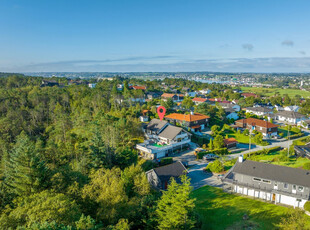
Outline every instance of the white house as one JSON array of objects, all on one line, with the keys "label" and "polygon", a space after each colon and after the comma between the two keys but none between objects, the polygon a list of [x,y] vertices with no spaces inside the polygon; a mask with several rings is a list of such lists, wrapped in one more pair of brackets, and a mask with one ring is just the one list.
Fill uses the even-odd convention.
[{"label": "white house", "polygon": [[97,83],[89,83],[88,86],[90,88],[95,88],[96,84]]},{"label": "white house", "polygon": [[276,204],[280,203],[281,204],[289,205],[294,207],[303,208],[305,203],[309,200],[310,192],[310,171],[301,169],[282,166],[247,160],[243,160],[242,154],[236,163],[222,179],[224,183],[230,184],[233,192],[245,195],[250,196]]},{"label": "white house", "polygon": [[143,143],[136,145],[136,149],[139,150],[141,156],[148,159],[156,159],[171,155],[177,150],[182,150],[188,147],[191,140],[191,134],[179,127],[176,127],[170,124],[166,121],[161,121],[158,119],[153,119],[144,129],[145,134],[147,138]]},{"label": "white house", "polygon": [[212,92],[210,91],[212,90],[206,89],[202,89],[204,90],[200,90],[199,92],[204,95],[206,95]]},{"label": "white house", "polygon": [[191,97],[195,97],[197,94],[197,92],[193,91],[195,92],[186,92],[186,96]]},{"label": "white house", "polygon": [[285,112],[286,111],[289,111],[298,112],[298,111],[300,107],[295,105],[293,106],[288,106],[284,107]]},{"label": "white house", "polygon": [[246,108],[246,113],[250,113],[258,116],[265,116],[269,114],[272,114],[273,112],[273,110],[269,108],[263,107],[250,107]]},{"label": "white house", "polygon": [[301,122],[307,120],[306,116],[297,112],[291,111],[279,111],[279,112],[275,114],[277,120],[291,124],[296,125]]}]

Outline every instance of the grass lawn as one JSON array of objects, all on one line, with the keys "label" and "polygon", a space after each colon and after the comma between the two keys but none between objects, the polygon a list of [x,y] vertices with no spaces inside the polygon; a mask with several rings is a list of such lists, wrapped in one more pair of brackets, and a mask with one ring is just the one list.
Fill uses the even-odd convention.
[{"label": "grass lawn", "polygon": [[[244,197],[237,195],[225,193],[221,189],[209,186],[205,186],[192,192],[191,196],[196,199],[196,210],[201,218],[202,224],[201,229],[212,229],[216,230],[231,229],[246,229],[244,228],[236,228],[241,226],[247,222],[242,219],[243,215],[247,214],[250,221],[259,227],[250,229],[275,229],[281,218],[281,217],[285,216],[289,209],[288,208]],[[309,228],[310,226],[310,217],[309,219]]]},{"label": "grass lawn", "polygon": [[278,165],[291,167],[296,168],[303,168],[301,167],[305,164],[304,163],[310,162],[310,160],[306,158],[299,158],[291,157],[288,162],[282,162],[284,161],[278,162],[272,162],[272,161],[275,157],[280,156],[280,152],[279,151],[271,153],[270,153],[266,155],[258,155],[250,158],[253,160],[261,162],[274,164]]},{"label": "grass lawn", "polygon": [[[229,139],[231,137],[232,137],[236,139],[239,143],[249,144],[249,136],[247,136],[242,134],[238,135],[237,133],[232,133],[228,134]],[[251,141],[252,144],[260,145],[262,144],[259,144],[255,143],[254,138],[254,136],[252,136]]]},{"label": "grass lawn", "polygon": [[310,92],[297,89],[291,89],[273,88],[265,88],[247,87],[241,87],[241,89],[243,92],[247,92],[260,93],[266,96],[271,96],[275,94],[275,92],[277,92],[281,95],[288,94],[290,98],[292,98],[296,96],[294,95],[299,95],[305,98],[310,98]]}]

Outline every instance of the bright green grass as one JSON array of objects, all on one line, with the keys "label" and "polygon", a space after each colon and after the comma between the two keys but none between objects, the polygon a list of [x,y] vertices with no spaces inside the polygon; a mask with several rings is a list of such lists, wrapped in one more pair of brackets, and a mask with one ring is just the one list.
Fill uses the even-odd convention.
[{"label": "bright green grass", "polygon": [[[229,139],[231,137],[232,137],[236,139],[239,143],[249,144],[249,136],[247,136],[242,134],[238,135],[237,133],[232,133],[228,134]],[[255,144],[254,137],[252,135],[251,142],[253,144]],[[261,144],[257,144],[258,145],[259,145]]]},{"label": "bright green grass", "polygon": [[280,152],[278,151],[265,155],[258,155],[253,158],[250,159],[261,162],[274,164],[278,165],[291,167],[296,168],[302,168],[305,163],[310,162],[310,160],[306,158],[304,158],[298,157],[300,158],[291,157],[289,161],[287,162],[272,162],[272,161],[275,157],[280,156]]},{"label": "bright green grass", "polygon": [[166,143],[165,145],[161,145],[154,143],[151,145],[154,146],[158,148],[160,148],[166,146]]},{"label": "bright green grass", "polygon": [[[267,229],[265,230],[275,229],[281,218],[284,217],[289,210],[288,208],[244,197],[237,195],[225,193],[221,189],[209,186],[205,186],[192,192],[192,197],[196,199],[196,210],[201,218],[202,224],[201,229],[207,229],[222,230],[227,228],[238,222],[244,222],[242,218],[246,213],[249,217],[249,220],[258,224],[260,229]],[[310,224],[310,217],[309,219],[309,226]]]},{"label": "bright green grass", "polygon": [[275,92],[277,92],[281,95],[287,94],[292,98],[296,96],[294,95],[299,95],[305,98],[310,98],[310,92],[297,89],[291,89],[273,88],[265,88],[247,87],[241,87],[241,90],[244,92],[249,92],[260,93],[266,96],[271,96],[275,94]]}]

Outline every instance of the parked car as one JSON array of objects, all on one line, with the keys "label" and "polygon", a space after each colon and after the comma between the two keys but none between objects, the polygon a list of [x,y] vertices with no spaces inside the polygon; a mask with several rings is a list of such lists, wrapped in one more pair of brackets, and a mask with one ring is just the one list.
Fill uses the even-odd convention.
[{"label": "parked car", "polygon": [[219,159],[219,156],[215,154],[211,153],[209,154],[207,154],[203,156],[203,159],[208,161],[217,159],[218,157]]}]

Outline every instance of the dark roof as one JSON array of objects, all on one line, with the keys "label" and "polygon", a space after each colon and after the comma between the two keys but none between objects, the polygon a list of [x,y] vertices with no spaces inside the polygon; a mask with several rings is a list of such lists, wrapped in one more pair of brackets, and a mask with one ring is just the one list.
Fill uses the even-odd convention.
[{"label": "dark roof", "polygon": [[275,114],[278,115],[289,118],[302,118],[306,116],[297,112],[291,111],[280,111],[277,113]]},{"label": "dark roof", "polygon": [[256,112],[263,112],[268,113],[273,112],[273,110],[269,108],[263,107],[249,107],[245,109]]},{"label": "dark roof", "polygon": [[294,147],[295,151],[296,151],[301,154],[304,154],[310,156],[310,144],[306,145],[295,145]]},{"label": "dark roof", "polygon": [[169,125],[157,136],[170,139],[174,139],[183,129],[182,128]]},{"label": "dark roof", "polygon": [[292,184],[300,185],[303,186],[310,187],[310,171],[306,170],[288,167],[270,164],[253,161],[246,160],[241,163],[237,161],[232,171],[233,172],[245,175],[266,179]]},{"label": "dark roof", "polygon": [[236,112],[233,108],[224,108],[225,113],[231,113]]},{"label": "dark roof", "polygon": [[182,175],[187,173],[187,171],[183,164],[179,161],[176,162],[171,164],[156,168],[153,169],[161,181],[168,180],[172,177],[174,177],[176,178],[181,176]]},{"label": "dark roof", "polygon": [[156,132],[160,131],[165,125],[167,125],[168,122],[163,120],[156,119],[152,119],[148,125],[147,124],[146,129]]}]

